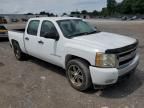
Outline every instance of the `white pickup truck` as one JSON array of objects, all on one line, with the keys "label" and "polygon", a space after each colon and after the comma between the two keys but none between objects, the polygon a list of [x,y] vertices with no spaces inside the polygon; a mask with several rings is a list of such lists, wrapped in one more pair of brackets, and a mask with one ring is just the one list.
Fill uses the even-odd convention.
[{"label": "white pickup truck", "polygon": [[26,55],[30,55],[43,60],[61,67],[66,70],[67,77],[72,87],[80,91],[86,90],[93,85],[94,87],[110,85],[116,83],[121,77],[126,76],[124,77],[131,75],[135,70],[138,64],[139,60],[139,55],[137,52],[138,40],[128,37],[116,34],[104,32],[96,31],[98,30],[82,19],[78,18],[65,17],[54,17],[50,18],[46,17],[44,18],[31,18],[28,22],[25,30],[21,29],[13,31],[8,31],[9,39],[10,43],[14,51],[15,56],[19,60],[23,60]]}]

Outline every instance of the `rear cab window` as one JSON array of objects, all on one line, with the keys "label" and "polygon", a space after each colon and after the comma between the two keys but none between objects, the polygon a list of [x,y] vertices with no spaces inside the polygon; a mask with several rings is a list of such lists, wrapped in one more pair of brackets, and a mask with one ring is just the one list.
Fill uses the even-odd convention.
[{"label": "rear cab window", "polygon": [[35,36],[37,36],[39,26],[40,22],[39,20],[32,20],[31,22],[30,20],[27,30],[27,34]]}]

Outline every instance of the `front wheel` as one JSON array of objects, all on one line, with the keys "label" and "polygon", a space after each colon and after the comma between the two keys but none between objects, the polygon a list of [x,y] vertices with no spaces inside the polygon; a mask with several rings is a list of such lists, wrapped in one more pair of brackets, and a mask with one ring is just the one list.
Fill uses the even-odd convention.
[{"label": "front wheel", "polygon": [[69,61],[67,65],[67,71],[66,69],[67,73],[67,76],[68,80],[73,88],[78,89],[76,90],[82,91],[86,90],[91,87],[92,83],[90,73],[88,64],[83,60],[79,59],[75,59],[70,61]]}]

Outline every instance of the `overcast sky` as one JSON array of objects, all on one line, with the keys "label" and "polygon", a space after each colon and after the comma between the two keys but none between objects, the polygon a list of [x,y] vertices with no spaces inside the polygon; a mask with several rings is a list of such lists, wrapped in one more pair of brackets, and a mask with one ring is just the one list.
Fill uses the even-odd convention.
[{"label": "overcast sky", "polygon": [[[84,10],[84,9],[89,11],[96,10],[100,10],[104,7],[106,6],[106,0],[0,0],[0,14],[14,14],[18,13],[18,14],[22,13],[26,13],[30,12],[39,13],[41,11],[54,12],[52,13],[58,14],[62,14],[64,12],[70,13],[68,12],[78,10]],[[119,1],[123,1],[121,0],[116,0]]]}]

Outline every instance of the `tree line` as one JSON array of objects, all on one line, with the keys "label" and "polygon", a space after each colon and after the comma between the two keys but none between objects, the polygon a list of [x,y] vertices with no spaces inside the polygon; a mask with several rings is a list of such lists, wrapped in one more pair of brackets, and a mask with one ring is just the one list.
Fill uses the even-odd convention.
[{"label": "tree line", "polygon": [[53,16],[58,16],[53,13],[45,12],[46,11],[42,11],[39,13],[35,13],[37,14],[32,13],[28,13],[25,15],[40,15]]},{"label": "tree line", "polygon": [[144,0],[123,0],[123,1],[119,3],[120,2],[116,2],[116,0],[107,0],[107,6],[101,9],[103,10],[99,11],[95,10],[92,12],[88,12],[85,10],[80,11],[82,12],[76,11],[71,12],[71,14],[88,14],[92,16],[110,16],[124,14],[128,14],[126,15],[131,14],[144,14]]},{"label": "tree line", "polygon": [[104,13],[108,15],[121,14],[144,14],[144,0],[124,0],[120,3],[117,3],[116,0],[107,0],[107,8],[105,8],[101,11],[107,11]]},{"label": "tree line", "polygon": [[[86,10],[78,11],[74,11],[70,12],[70,15],[74,15],[76,14],[78,15],[82,15],[80,14],[84,15],[97,16],[113,16],[125,14],[129,15],[130,14],[144,14],[144,0],[123,0],[122,2],[118,2],[115,0],[107,0],[107,6],[101,9],[103,10],[99,11],[95,10],[91,12],[89,12]],[[46,11],[42,11],[39,13],[35,15],[42,15],[53,16],[58,16],[53,13],[45,12]],[[34,15],[33,13],[27,13],[27,15]],[[63,13],[63,15],[69,15],[68,13]]]}]

